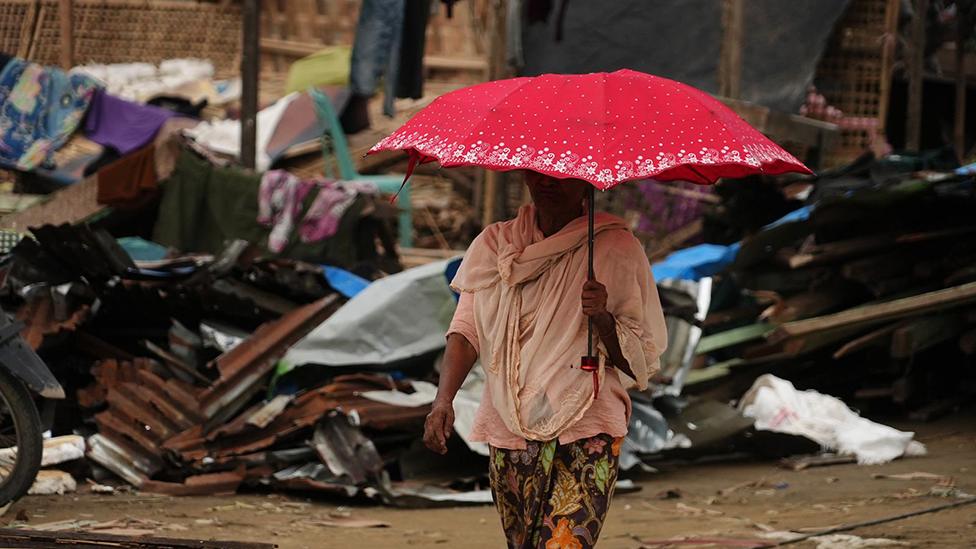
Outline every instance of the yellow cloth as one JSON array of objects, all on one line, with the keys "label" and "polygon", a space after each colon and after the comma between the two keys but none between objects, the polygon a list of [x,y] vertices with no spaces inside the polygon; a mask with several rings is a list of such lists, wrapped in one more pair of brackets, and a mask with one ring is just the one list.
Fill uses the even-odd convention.
[{"label": "yellow cloth", "polygon": [[289,69],[286,85],[286,93],[304,91],[313,86],[346,86],[349,81],[351,53],[351,48],[347,46],[337,46],[324,49],[294,62]]}]

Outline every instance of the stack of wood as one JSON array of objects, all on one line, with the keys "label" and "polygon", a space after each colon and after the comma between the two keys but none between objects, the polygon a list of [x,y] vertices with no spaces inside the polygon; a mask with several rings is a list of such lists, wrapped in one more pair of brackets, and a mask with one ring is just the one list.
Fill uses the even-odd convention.
[{"label": "stack of wood", "polygon": [[922,421],[953,409],[976,390],[976,377],[971,367],[976,350],[976,223],[971,179],[946,173],[918,172],[878,178],[880,164],[873,165],[860,178],[848,174],[818,181],[808,216],[795,215],[793,220],[771,225],[743,239],[734,263],[718,276],[713,308],[705,322],[706,336],[698,347],[700,368],[692,372],[688,390],[722,398],[736,398],[763,372],[792,378],[800,387],[815,387],[855,402],[861,408],[894,404]]},{"label": "stack of wood", "polygon": [[471,203],[457,189],[458,185],[453,178],[464,177],[464,173],[451,173],[452,179],[446,179],[443,171],[436,175],[416,175],[411,178],[412,191],[411,198],[416,247],[443,250],[464,250],[478,232],[476,215]]}]

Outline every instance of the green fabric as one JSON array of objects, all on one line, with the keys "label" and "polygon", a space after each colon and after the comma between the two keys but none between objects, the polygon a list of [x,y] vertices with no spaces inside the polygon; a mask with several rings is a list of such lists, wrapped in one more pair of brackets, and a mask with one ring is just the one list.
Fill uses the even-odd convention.
[{"label": "green fabric", "polygon": [[348,84],[350,71],[351,48],[347,46],[338,46],[325,49],[294,62],[290,67],[286,84],[286,93],[305,90],[313,86],[331,85],[336,86],[344,86]]},{"label": "green fabric", "polygon": [[[267,240],[270,229],[257,223],[260,177],[239,169],[216,167],[185,149],[178,159],[173,174],[161,183],[163,195],[153,237],[155,242],[186,252],[219,253],[230,240],[240,239],[259,244],[267,253]],[[360,195],[350,206],[341,218],[336,234],[322,242],[302,243],[295,230],[280,256],[310,262],[352,268],[357,262],[355,235],[367,198]],[[318,191],[312,191],[303,202],[302,218],[314,201]]]},{"label": "green fabric", "polygon": [[185,150],[178,159],[173,174],[161,184],[163,191],[159,214],[154,232],[154,241],[187,252],[219,253],[228,240],[241,239],[266,245],[268,230],[257,223],[259,176],[238,169],[217,167]]}]

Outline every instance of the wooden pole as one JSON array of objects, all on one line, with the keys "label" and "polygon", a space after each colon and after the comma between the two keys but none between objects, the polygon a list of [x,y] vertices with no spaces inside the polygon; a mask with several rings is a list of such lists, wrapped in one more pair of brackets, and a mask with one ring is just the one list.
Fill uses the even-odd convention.
[{"label": "wooden pole", "polygon": [[968,19],[962,9],[958,11],[956,24],[955,79],[955,107],[954,130],[954,143],[957,156],[960,162],[965,161],[966,147],[966,135],[965,131],[966,109],[967,79],[965,64],[965,45],[967,38],[967,29]]},{"label": "wooden pole", "polygon": [[74,65],[74,52],[73,27],[72,23],[73,19],[73,0],[59,0],[60,39],[61,43],[60,60],[61,65],[64,70],[70,70]]},{"label": "wooden pole", "polygon": [[877,134],[874,138],[887,141],[886,128],[892,83],[892,78],[898,32],[898,23],[901,10],[901,0],[888,0],[885,13],[885,37],[882,44],[880,93]]},{"label": "wooden pole", "polygon": [[260,0],[244,0],[243,7],[243,27],[242,38],[243,42],[241,66],[242,89],[241,110],[241,132],[240,155],[241,161],[244,167],[252,170],[256,168],[256,160],[257,156],[256,145],[257,129],[256,119],[258,108],[258,102],[260,59],[259,44]]},{"label": "wooden pole", "polygon": [[914,17],[912,23],[912,34],[909,70],[908,97],[906,128],[906,149],[913,151],[919,151],[921,144],[922,110],[923,100],[925,29],[929,0],[914,0]]},{"label": "wooden pole", "polygon": [[723,52],[724,75],[721,93],[727,98],[738,99],[741,95],[742,53],[742,43],[744,20],[744,0],[726,0],[726,25],[723,35]]},{"label": "wooden pole", "polygon": [[[489,38],[488,71],[490,81],[508,77],[506,45],[506,17],[507,9],[505,0],[491,0],[489,19]],[[482,218],[482,226],[486,226],[499,219],[500,212],[504,210],[505,200],[505,174],[490,169],[485,175],[484,194]]]}]

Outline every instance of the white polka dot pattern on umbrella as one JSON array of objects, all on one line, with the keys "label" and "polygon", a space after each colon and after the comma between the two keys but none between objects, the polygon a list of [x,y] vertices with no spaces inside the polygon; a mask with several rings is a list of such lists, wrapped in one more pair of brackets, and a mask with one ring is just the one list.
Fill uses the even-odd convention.
[{"label": "white polka dot pattern on umbrella", "polygon": [[808,169],[791,155],[757,131],[720,102],[695,88],[667,79],[628,70],[578,75],[546,75],[495,81],[464,88],[438,98],[369,151],[406,150],[423,161],[439,161],[443,167],[473,165],[498,170],[528,169],[561,178],[583,179],[604,190],[625,181],[643,179],[684,180],[707,184],[723,177],[739,177],[761,173],[773,175],[791,172],[809,173]]}]

